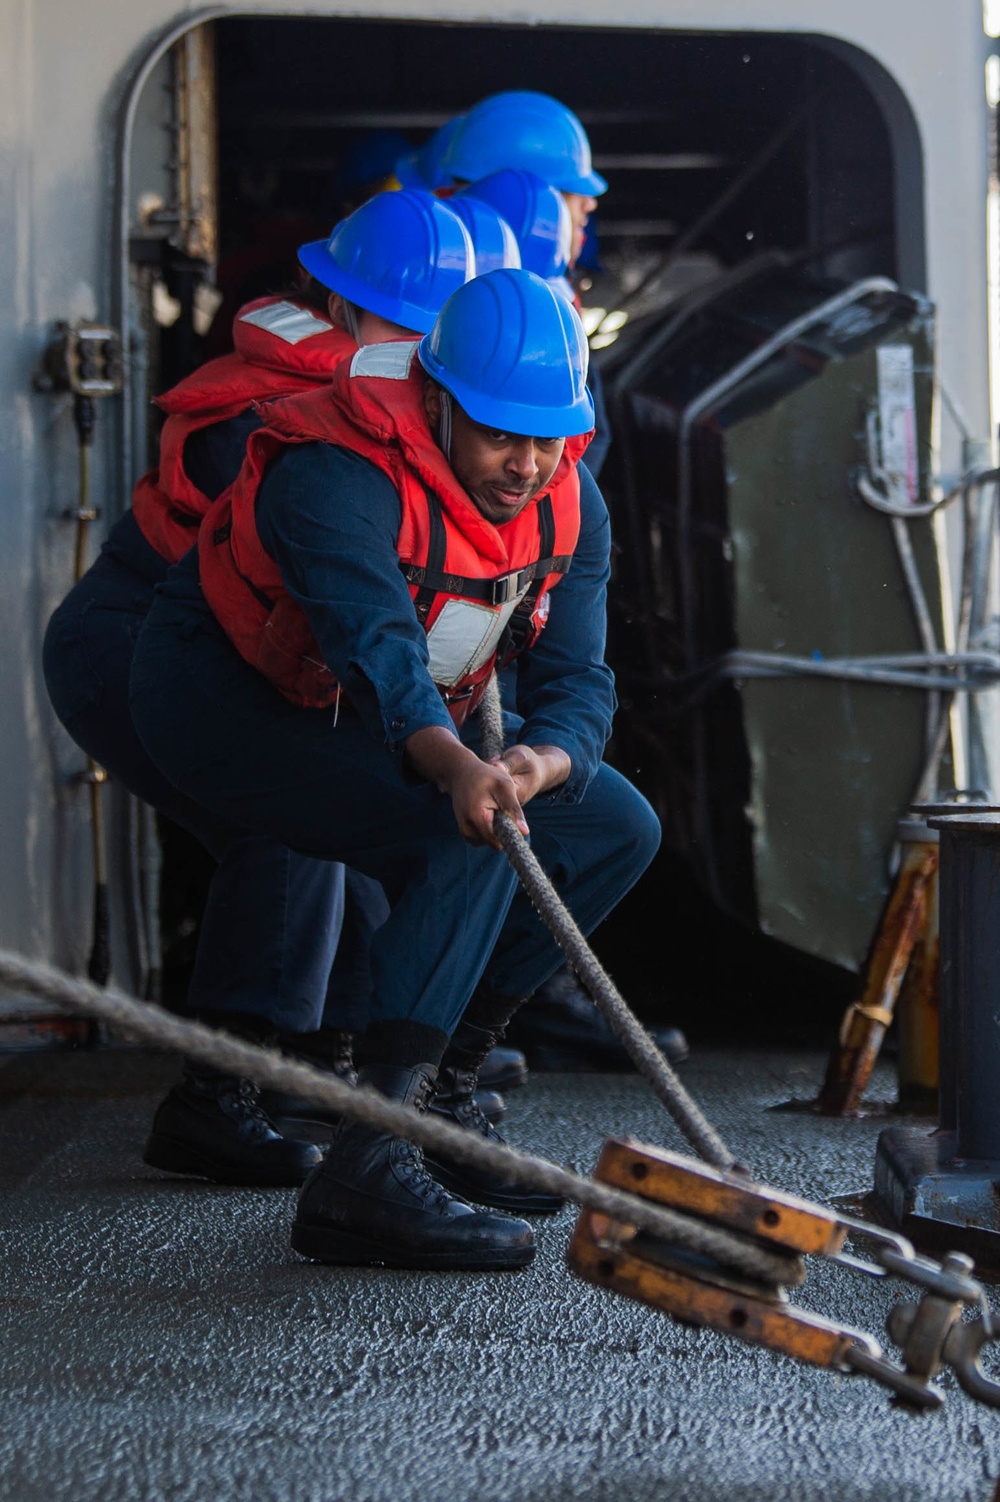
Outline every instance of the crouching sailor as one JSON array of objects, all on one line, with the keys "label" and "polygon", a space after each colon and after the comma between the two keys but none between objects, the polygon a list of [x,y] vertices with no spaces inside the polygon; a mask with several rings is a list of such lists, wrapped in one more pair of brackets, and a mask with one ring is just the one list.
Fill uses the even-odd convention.
[{"label": "crouching sailor", "polygon": [[[499,269],[458,289],[421,343],[365,348],[320,392],[266,405],[239,477],[202,523],[198,548],[166,580],[138,643],[131,680],[134,721],[152,757],[183,793],[224,817],[302,851],[353,865],[382,882],[392,911],[371,945],[375,1012],[359,1056],[361,1079],[390,1098],[423,1111],[442,1081],[454,1115],[470,1132],[492,1133],[473,1100],[478,1065],[520,1002],[558,968],[561,954],[529,905],[491,831],[497,808],[515,818],[585,932],[601,921],[645,869],[659,844],[659,822],[642,796],[601,760],[614,709],[613,679],[603,660],[610,526],[600,492],[579,462],[593,424],[585,336],[573,307],[531,272]],[[333,1263],[492,1268],[522,1266],[534,1253],[530,1225],[498,1212],[554,1209],[543,1196],[446,1162],[427,1164],[413,1145],[347,1119],[302,1191],[291,1242],[300,1253]],[[517,715],[507,716],[508,750],[490,764],[478,758],[476,708],[496,659],[517,655]]]},{"label": "crouching sailor", "polygon": [[[218,863],[210,887],[187,1000],[199,1020],[262,1042],[277,1036],[282,1046],[340,1074],[351,1071],[345,1031],[367,1016],[367,933],[385,918],[384,898],[375,884],[351,872],[349,919],[354,961],[334,968],[345,886],[342,866],[290,851],[278,842],[220,819],[176,790],[149,759],[132,726],[126,697],[135,639],[167,570],[193,546],[202,517],[239,472],[248,435],[261,424],[252,402],[303,393],[327,385],[336,367],[364,344],[429,332],[447,297],[473,273],[472,248],[462,225],[444,204],[424,193],[386,193],[335,227],[329,241],[302,246],[300,254],[315,281],[298,301],[269,297],[243,307],[233,326],[235,353],[210,361],[159,401],[168,414],[161,439],[159,467],[138,481],[133,508],[114,526],[99,558],[53,615],[45,638],[44,671],[55,712],[75,741],[129,790],[194,833]],[[299,1185],[321,1156],[316,1145],[280,1131],[268,1110],[283,1114],[289,1103],[276,1095],[261,1096],[253,1082],[190,1063],[156,1113],[143,1158],[156,1168],[247,1185]]]}]

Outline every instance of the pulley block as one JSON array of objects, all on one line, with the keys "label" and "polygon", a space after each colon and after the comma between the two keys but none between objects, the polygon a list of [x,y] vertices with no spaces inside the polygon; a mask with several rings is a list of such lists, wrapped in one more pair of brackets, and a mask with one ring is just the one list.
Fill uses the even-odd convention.
[{"label": "pulley block", "polygon": [[[753,1183],[740,1172],[719,1170],[662,1149],[613,1138],[604,1144],[594,1178],[685,1215],[693,1231],[683,1244],[669,1243],[626,1222],[586,1209],[580,1215],[567,1253],[570,1271],[593,1284],[664,1311],[682,1323],[703,1326],[779,1352],[805,1363],[845,1373],[863,1373],[891,1388],[899,1405],[918,1411],[940,1407],[944,1396],[931,1380],[944,1365],[951,1366],[964,1389],[978,1400],[1000,1408],[1000,1385],[987,1377],[978,1362],[983,1347],[999,1337],[968,1258],[952,1253],[941,1263],[917,1255],[905,1238],[783,1192]],[[805,1256],[821,1256],[875,1277],[900,1276],[924,1289],[919,1303],[895,1305],[887,1320],[889,1334],[903,1349],[903,1365],[890,1362],[873,1336],[792,1305],[788,1291],[805,1281]],[[730,1266],[715,1237],[711,1256],[698,1247],[697,1226],[724,1231],[738,1257]],[[870,1239],[876,1261],[865,1261],[843,1252],[848,1235]],[[755,1248],[762,1252],[760,1274],[748,1273]],[[981,1311],[978,1318],[963,1322],[963,1312],[970,1306]]]}]

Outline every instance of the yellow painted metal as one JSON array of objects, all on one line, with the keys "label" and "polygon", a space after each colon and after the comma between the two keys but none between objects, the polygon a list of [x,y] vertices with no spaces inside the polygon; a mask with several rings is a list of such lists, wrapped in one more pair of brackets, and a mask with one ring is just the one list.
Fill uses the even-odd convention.
[{"label": "yellow painted metal", "polygon": [[936,869],[928,885],[926,919],[923,933],[915,945],[898,1004],[898,1057],[899,1104],[902,1109],[935,1114],[938,1102],[940,1048],[939,1043],[940,1006],[938,875]]},{"label": "yellow painted metal", "polygon": [[[567,1254],[570,1269],[582,1279],[664,1311],[683,1322],[704,1325],[824,1368],[841,1366],[855,1336],[831,1322],[789,1304],[785,1290],[755,1283],[732,1270],[653,1240],[629,1225],[586,1210],[580,1214]],[[833,1213],[794,1196],[753,1183],[738,1173],[720,1171],[657,1148],[613,1139],[605,1143],[594,1177],[710,1223],[788,1251],[790,1272],[802,1253],[833,1254],[840,1250],[848,1233]]]},{"label": "yellow painted metal", "polygon": [[819,1316],[791,1306],[783,1296],[716,1285],[658,1265],[630,1251],[629,1246],[608,1238],[606,1218],[585,1212],[580,1217],[569,1250],[570,1269],[585,1280],[661,1310],[682,1322],[709,1327],[821,1367],[840,1366],[853,1336]]},{"label": "yellow painted metal", "polygon": [[841,1247],[847,1234],[833,1212],[782,1191],[756,1185],[741,1173],[719,1170],[667,1150],[620,1139],[610,1139],[604,1144],[594,1177],[660,1203],[718,1223],[743,1234],[755,1236],[798,1254],[829,1254]]},{"label": "yellow painted metal", "polygon": [[929,841],[907,841],[903,846],[902,861],[867,962],[861,994],[845,1013],[838,1042],[831,1055],[819,1097],[819,1108],[827,1115],[845,1115],[856,1111],[872,1074],[884,1037],[891,1023],[899,995],[916,947],[927,931],[930,888],[938,867],[938,845]]}]

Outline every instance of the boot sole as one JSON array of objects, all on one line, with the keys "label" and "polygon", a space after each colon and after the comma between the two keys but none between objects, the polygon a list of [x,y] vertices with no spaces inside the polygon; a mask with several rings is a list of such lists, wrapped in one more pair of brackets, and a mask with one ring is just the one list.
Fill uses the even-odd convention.
[{"label": "boot sole", "polygon": [[291,1234],[291,1248],[301,1255],[312,1260],[334,1265],[351,1266],[379,1265],[391,1268],[421,1270],[466,1270],[470,1271],[513,1270],[527,1266],[535,1256],[535,1245],[510,1248],[424,1252],[409,1250],[396,1252],[380,1243],[347,1231],[294,1221]]},{"label": "boot sole", "polygon": [[254,1170],[247,1168],[227,1167],[203,1156],[184,1144],[172,1140],[152,1139],[146,1144],[143,1154],[143,1163],[162,1171],[190,1177],[194,1176],[227,1186],[291,1188],[301,1187],[313,1165],[300,1170]]},{"label": "boot sole", "polygon": [[481,1186],[467,1182],[448,1165],[425,1154],[425,1165],[436,1181],[451,1193],[470,1202],[519,1214],[543,1215],[559,1213],[566,1202],[558,1197],[539,1194],[520,1194],[513,1188],[505,1192],[499,1191],[486,1197],[481,1192]]}]

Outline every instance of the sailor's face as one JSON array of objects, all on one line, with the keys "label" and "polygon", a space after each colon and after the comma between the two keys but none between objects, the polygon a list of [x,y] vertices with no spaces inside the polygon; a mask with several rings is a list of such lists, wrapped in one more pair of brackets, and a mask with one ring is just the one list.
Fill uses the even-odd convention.
[{"label": "sailor's face", "polygon": [[570,265],[575,265],[583,249],[586,229],[590,215],[597,209],[597,200],[593,196],[565,191],[562,195],[569,210],[572,227],[572,247]]},{"label": "sailor's face", "polygon": [[[515,518],[550,481],[562,456],[566,439],[517,435],[490,428],[473,421],[456,403],[452,401],[451,467],[478,510],[492,523],[500,525]],[[428,413],[435,433],[440,421],[440,393],[431,386]]]}]

